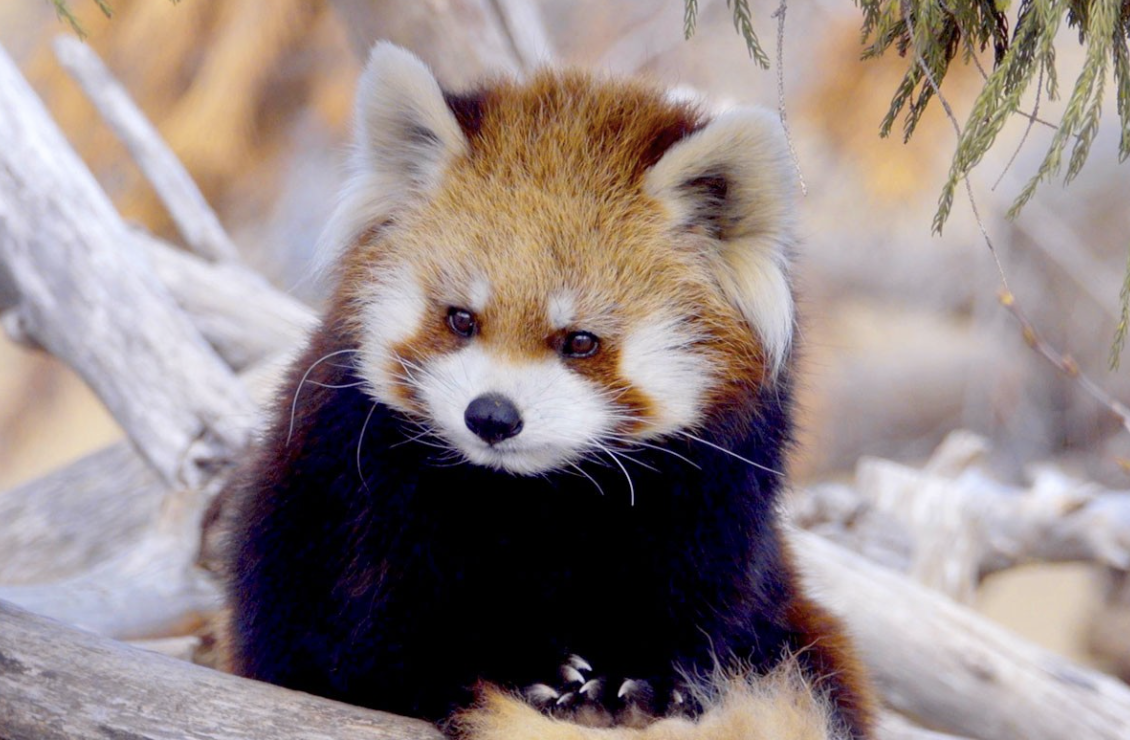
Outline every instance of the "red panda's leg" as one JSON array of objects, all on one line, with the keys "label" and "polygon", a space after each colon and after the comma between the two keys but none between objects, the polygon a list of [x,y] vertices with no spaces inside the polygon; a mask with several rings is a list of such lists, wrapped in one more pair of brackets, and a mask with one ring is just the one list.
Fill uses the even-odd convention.
[{"label": "red panda's leg", "polygon": [[[791,627],[798,636],[798,658],[809,674],[815,688],[824,693],[832,703],[834,711],[856,738],[871,738],[874,725],[875,703],[872,687],[851,640],[840,621],[797,589],[793,593],[786,615]],[[790,552],[786,549],[784,554],[787,567],[794,573],[791,583],[799,584],[800,580]]]}]

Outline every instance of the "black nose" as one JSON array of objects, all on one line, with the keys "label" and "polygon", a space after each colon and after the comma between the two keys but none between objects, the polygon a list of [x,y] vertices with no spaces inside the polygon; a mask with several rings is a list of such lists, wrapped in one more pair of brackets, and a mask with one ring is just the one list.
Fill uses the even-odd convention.
[{"label": "black nose", "polygon": [[490,445],[515,436],[522,430],[523,422],[518,410],[510,400],[499,394],[489,393],[478,397],[469,403],[464,416],[467,427]]}]

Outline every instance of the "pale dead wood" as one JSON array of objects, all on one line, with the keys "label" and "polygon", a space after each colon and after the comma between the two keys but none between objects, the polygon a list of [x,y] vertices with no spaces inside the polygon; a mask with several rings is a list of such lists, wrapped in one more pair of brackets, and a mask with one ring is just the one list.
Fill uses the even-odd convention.
[{"label": "pale dead wood", "polygon": [[519,74],[522,69],[522,60],[518,58],[491,0],[450,0],[444,3],[444,12],[438,12],[430,3],[374,3],[367,0],[334,0],[333,6],[343,19],[359,58],[366,58],[374,42],[383,39],[390,40],[412,51],[430,66],[437,77],[453,89],[463,89],[485,77],[502,73]]},{"label": "pale dead wood", "polygon": [[200,332],[230,366],[239,371],[282,350],[297,346],[317,324],[318,318],[310,307],[275,288],[262,276],[238,263],[210,263],[176,248],[143,231],[133,230],[134,234],[151,258],[154,271]]},{"label": "pale dead wood", "polygon": [[183,661],[193,662],[193,658],[202,645],[202,639],[195,635],[175,637],[126,641],[133,647]]},{"label": "pale dead wood", "polygon": [[[0,599],[111,638],[145,638],[175,634],[202,613],[218,609],[222,599],[215,580],[198,565],[202,518],[224,479],[218,475],[196,489],[169,489],[127,444],[117,444],[31,483],[0,494]],[[284,352],[242,374],[257,403],[264,404],[273,397],[279,380],[292,357]],[[253,417],[239,420],[250,428],[256,424]]]},{"label": "pale dead wood", "polygon": [[995,479],[980,465],[988,443],[968,432],[953,432],[922,470],[875,458],[862,458],[857,467],[854,485],[821,485],[798,495],[792,513],[799,526],[810,527],[884,565],[910,574],[914,579],[968,604],[979,584],[989,574],[1030,562],[1091,562],[1122,570],[1130,567],[1130,492],[1109,490],[1071,477],[1051,466],[1033,467],[1031,487],[1009,486]]},{"label": "pale dead wood", "polygon": [[525,69],[532,69],[552,62],[555,56],[553,45],[542,20],[537,4],[528,0],[490,0],[514,55]]},{"label": "pale dead wood", "polygon": [[95,52],[83,42],[71,36],[59,36],[54,43],[55,56],[71,77],[75,80],[117,137],[126,147],[168,211],[177,229],[191,250],[212,260],[235,260],[239,257],[237,249],[187,171],[153,126],[138,108],[122,85],[115,79]]},{"label": "pale dead wood", "polygon": [[879,740],[962,740],[963,736],[929,730],[916,726],[904,717],[895,713],[887,711],[880,714],[878,725],[876,732]]},{"label": "pale dead wood", "polygon": [[1087,647],[1093,657],[1097,658],[1101,664],[1123,680],[1130,683],[1130,571],[1107,568],[1103,574],[1103,601],[1092,614],[1086,633]]},{"label": "pale dead wood", "polygon": [[[601,69],[606,69],[623,74],[636,73],[652,60],[672,50],[685,42],[679,22],[674,16],[663,13],[656,13],[621,37],[605,51],[597,65]],[[718,0],[699,0],[699,17],[703,16]]]},{"label": "pale dead wood", "polygon": [[71,246],[71,256],[50,242],[55,232],[16,221],[21,211],[3,212],[5,263],[19,291],[21,329],[70,362],[95,387],[170,492],[123,448],[81,463],[83,475],[98,476],[98,484],[64,475],[8,493],[1,504],[7,511],[0,551],[10,553],[0,597],[93,631],[123,637],[162,635],[175,630],[192,614],[218,608],[219,589],[195,561],[203,512],[222,481],[218,476],[241,448],[256,420],[256,407],[239,381],[207,345],[162,286],[161,275],[206,334],[238,366],[257,360],[277,344],[293,345],[315,321],[309,309],[270,288],[261,278],[234,264],[211,265],[128,229],[50,122],[13,69],[1,91],[19,91],[8,118],[0,117],[0,132],[11,126],[21,159],[6,167],[15,190],[30,203],[26,217],[38,215],[68,229],[58,241]]},{"label": "pale dead wood", "polygon": [[222,595],[213,578],[196,564],[196,552],[205,503],[215,492],[219,481],[203,492],[179,489],[161,499],[162,509],[157,519],[146,526],[135,541],[127,543],[103,562],[57,581],[0,587],[0,599],[42,615],[47,616],[101,635],[125,639],[161,637],[175,634],[191,621],[222,606]]},{"label": "pale dead wood", "polygon": [[792,549],[815,595],[844,620],[888,704],[896,710],[947,732],[995,740],[1061,740],[1065,738],[1092,738],[1096,740],[1124,740],[1130,723],[1130,687],[1108,676],[1080,666],[1034,646],[944,596],[809,532],[791,532]]},{"label": "pale dead wood", "polygon": [[18,303],[19,294],[12,277],[0,262],[0,315],[15,307]]},{"label": "pale dead wood", "polygon": [[0,602],[0,727],[0,736],[8,740],[72,740],[76,738],[114,738],[136,740],[251,740],[353,740],[441,740],[438,730],[425,722],[367,710],[214,671],[85,633]]},{"label": "pale dead wood", "polygon": [[111,411],[144,456],[168,483],[195,485],[211,476],[208,470],[227,460],[246,440],[246,425],[229,423],[233,416],[249,416],[254,408],[233,375],[185,317],[159,283],[113,206],[62,136],[9,57],[0,50],[0,185],[0,257],[20,295],[15,311],[22,331],[79,372]]},{"label": "pale dead wood", "polygon": [[96,452],[40,478],[0,493],[0,585],[25,585],[57,581],[102,563],[137,540],[156,518],[168,488],[128,443],[122,442]]}]

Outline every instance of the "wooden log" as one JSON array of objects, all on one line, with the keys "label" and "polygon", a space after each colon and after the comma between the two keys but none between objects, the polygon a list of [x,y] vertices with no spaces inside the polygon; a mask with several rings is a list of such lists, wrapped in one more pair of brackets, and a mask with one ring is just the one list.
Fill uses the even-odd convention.
[{"label": "wooden log", "polygon": [[[356,707],[195,666],[185,660],[185,647],[193,638],[130,646],[75,630],[0,601],[0,694],[0,736],[8,740],[48,740],[87,737],[157,740],[174,739],[241,740],[254,738],[319,740],[442,740],[442,736],[430,723]],[[884,715],[878,731],[879,740],[962,740],[953,736],[923,730],[894,715]]]},{"label": "wooden log", "polygon": [[125,89],[113,76],[92,48],[72,36],[59,36],[53,44],[56,58],[68,73],[78,84],[120,141],[124,144],[168,211],[181,236],[191,250],[212,260],[238,260],[238,251],[188,172],[133,101]]},{"label": "wooden log", "polygon": [[1111,677],[1080,666],[1028,643],[948,598],[809,532],[790,532],[793,550],[815,596],[844,620],[888,705],[932,728],[986,740],[1061,740],[1066,737],[1098,740],[1125,740],[1130,723],[1130,687]]},{"label": "wooden log", "polygon": [[229,675],[92,635],[0,602],[0,737],[9,740],[72,740],[76,738],[104,738],[116,740],[263,740],[442,740],[438,731],[428,723],[364,709]]},{"label": "wooden log", "polygon": [[247,424],[231,423],[232,417],[251,417],[255,409],[231,372],[189,322],[149,268],[149,262],[94,179],[69,146],[9,57],[0,49],[0,179],[0,258],[20,296],[15,311],[24,332],[83,375],[146,459],[168,483],[193,487],[208,479],[245,441]]}]

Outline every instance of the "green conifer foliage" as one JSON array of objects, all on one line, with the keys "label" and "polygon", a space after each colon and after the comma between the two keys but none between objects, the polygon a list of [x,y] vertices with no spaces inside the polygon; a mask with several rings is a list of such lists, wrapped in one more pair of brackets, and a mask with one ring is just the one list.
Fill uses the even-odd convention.
[{"label": "green conifer foliage", "polygon": [[[980,162],[1012,115],[1030,116],[1019,105],[1035,80],[1037,98],[1057,99],[1060,94],[1056,63],[1055,38],[1063,22],[1076,31],[1085,51],[1083,67],[1068,96],[1066,108],[1039,169],[1023,187],[1007,215],[1016,217],[1040,184],[1061,173],[1066,152],[1065,184],[1076,177],[1084,164],[1098,129],[1105,87],[1113,76],[1120,129],[1119,162],[1130,155],[1130,0],[1021,0],[1013,9],[1011,0],[855,0],[862,13],[863,59],[879,56],[893,48],[907,60],[907,71],[893,95],[890,108],[880,124],[879,133],[887,137],[901,115],[904,139],[909,139],[953,61],[960,53],[963,63],[978,63],[975,54],[992,46],[993,65],[961,131],[933,221],[933,230],[940,234],[950,214],[957,187]],[[764,67],[769,61],[752,30],[747,0],[727,0],[750,53]],[[1111,357],[1112,368],[1117,366],[1130,322],[1130,262],[1121,296],[1121,313]],[[688,38],[694,31],[698,0],[686,0],[685,29]],[[1015,20],[1010,32],[1009,17],[1014,14]]]}]

